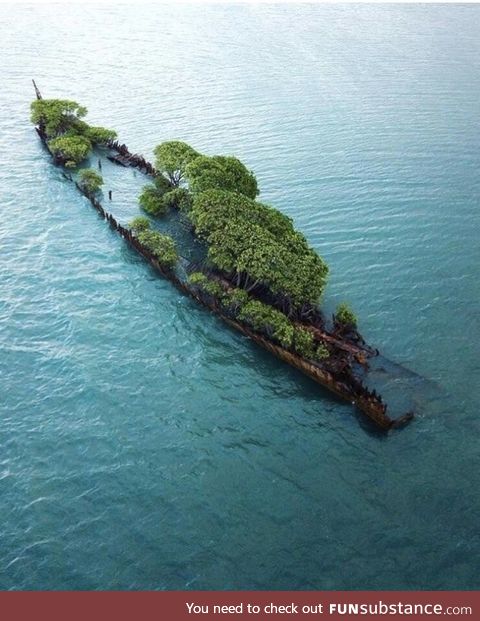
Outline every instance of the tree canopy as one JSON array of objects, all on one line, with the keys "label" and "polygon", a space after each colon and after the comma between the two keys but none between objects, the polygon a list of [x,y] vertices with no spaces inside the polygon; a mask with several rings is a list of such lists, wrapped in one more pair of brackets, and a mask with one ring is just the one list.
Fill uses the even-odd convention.
[{"label": "tree canopy", "polygon": [[94,193],[98,191],[103,184],[103,179],[101,175],[94,170],[90,168],[91,169],[82,169],[79,173],[80,183],[81,187],[89,193]]},{"label": "tree canopy", "polygon": [[73,167],[77,165],[87,157],[91,149],[91,144],[89,140],[83,136],[75,135],[69,136],[60,136],[49,141],[48,144],[50,149],[55,156],[64,160],[66,166]]},{"label": "tree canopy", "polygon": [[253,173],[247,169],[243,163],[235,157],[231,156],[208,156],[202,155],[192,160],[187,166],[185,172],[185,176],[188,182],[190,191],[196,194],[211,189],[224,190],[241,194],[253,199],[257,196],[259,192],[256,179]]},{"label": "tree canopy", "polygon": [[142,217],[136,217],[129,225],[139,242],[149,250],[163,267],[171,269],[175,266],[178,261],[178,255],[174,241],[170,236],[162,234],[157,231],[151,230],[148,218]]},{"label": "tree canopy", "polygon": [[192,202],[191,196],[189,192],[186,188],[175,188],[165,193],[163,197],[164,202],[168,208],[176,208],[182,211],[187,211],[191,208]]},{"label": "tree canopy", "polygon": [[309,247],[305,237],[295,230],[290,219],[276,210],[239,194],[217,190],[209,190],[194,196],[190,217],[197,235],[207,243],[208,257],[217,269],[235,276],[238,284],[250,291],[261,284],[286,305],[289,310],[297,308],[304,304],[316,304],[322,294],[328,272],[327,264]]},{"label": "tree canopy", "polygon": [[176,188],[184,176],[187,165],[200,155],[198,152],[189,145],[181,141],[168,141],[160,144],[154,150],[155,158],[155,165],[158,171],[165,175]]},{"label": "tree canopy", "polygon": [[72,127],[74,123],[87,115],[87,109],[74,101],[57,99],[40,99],[32,102],[31,107],[31,119],[34,124],[43,125],[48,136],[52,137],[65,132]]},{"label": "tree canopy", "polygon": [[[309,245],[305,237],[296,230],[291,219],[276,209],[255,200],[259,192],[256,176],[235,156],[205,156],[183,141],[167,141],[154,149],[156,167],[159,173],[150,184],[144,187],[139,199],[141,208],[151,216],[162,216],[172,207],[187,211],[196,235],[206,244],[209,262],[236,288],[226,287],[201,275],[194,275],[191,284],[217,297],[228,312],[233,311],[255,329],[263,332],[280,343],[311,359],[328,357],[329,349],[318,345],[310,332],[293,324],[290,317],[303,318],[311,315],[312,308],[318,304],[327,280],[328,267],[324,261]],[[41,100],[31,103],[32,121],[40,126],[46,135],[49,147],[58,160],[70,167],[80,164],[88,155],[93,146],[105,144],[117,136],[115,131],[98,126],[91,126],[83,120],[87,113],[87,109],[73,100]],[[179,259],[173,239],[150,228],[150,221],[146,218],[136,218],[131,225],[136,237],[165,267],[172,268]],[[80,172],[80,184],[89,193],[97,192],[103,183],[102,177],[91,168]],[[356,327],[356,317],[347,305],[339,305],[334,318],[336,326]]]},{"label": "tree canopy", "polygon": [[109,140],[113,140],[117,137],[117,133],[113,130],[108,129],[100,126],[88,126],[85,131],[85,135],[90,141],[94,145],[100,145],[108,143]]},{"label": "tree canopy", "polygon": [[129,224],[130,229],[134,232],[137,233],[150,228],[150,221],[147,217],[143,216],[138,216],[132,220]]},{"label": "tree canopy", "polygon": [[343,326],[355,328],[357,325],[357,319],[355,315],[349,306],[345,303],[341,303],[337,306],[334,317],[335,322]]},{"label": "tree canopy", "polygon": [[292,346],[295,331],[292,323],[284,314],[268,305],[256,300],[248,301],[241,309],[238,316],[240,320],[244,321],[252,326],[257,331],[262,332],[277,341],[284,347],[288,348]]},{"label": "tree canopy", "polygon": [[165,215],[168,209],[168,207],[164,199],[164,192],[158,189],[156,185],[152,184],[144,186],[138,200],[142,209],[151,216],[158,217]]},{"label": "tree canopy", "polygon": [[220,284],[214,280],[211,279],[202,272],[194,272],[189,275],[188,283],[194,287],[198,288],[217,299],[221,300],[224,296],[224,292]]},{"label": "tree canopy", "polygon": [[43,99],[33,101],[31,105],[31,118],[32,122],[44,128],[50,148],[57,158],[61,159],[69,167],[76,166],[87,157],[93,145],[105,144],[117,135],[115,131],[98,126],[91,126],[81,119],[87,114],[87,109],[74,101],[55,99]]},{"label": "tree canopy", "polygon": [[320,361],[330,357],[330,352],[322,341],[318,342],[311,330],[304,326],[294,322],[282,312],[263,302],[250,296],[244,289],[234,288],[210,275],[203,272],[192,272],[188,279],[190,286],[213,298],[222,305],[225,310],[239,321],[249,326],[254,330],[306,359],[314,361]]}]

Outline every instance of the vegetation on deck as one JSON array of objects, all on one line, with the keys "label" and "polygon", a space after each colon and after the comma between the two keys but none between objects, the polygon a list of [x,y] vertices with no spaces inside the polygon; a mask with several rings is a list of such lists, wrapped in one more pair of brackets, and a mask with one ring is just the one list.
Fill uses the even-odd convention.
[{"label": "vegetation on deck", "polygon": [[[153,182],[144,187],[139,198],[140,207],[151,216],[162,217],[173,207],[187,213],[194,237],[205,249],[205,260],[200,271],[189,273],[188,284],[207,304],[213,305],[222,313],[289,351],[314,364],[334,373],[348,384],[354,380],[353,364],[365,365],[367,357],[374,351],[353,345],[363,341],[357,331],[357,319],[348,305],[340,303],[333,318],[333,333],[326,330],[326,322],[319,305],[327,280],[329,266],[309,245],[303,234],[296,230],[291,219],[277,209],[256,200],[259,190],[254,174],[234,156],[205,156],[184,142],[168,141],[154,148],[156,175]],[[139,240],[143,234],[136,224],[133,229]],[[141,227],[147,221],[140,219]]]},{"label": "vegetation on deck", "polygon": [[173,268],[179,259],[174,240],[170,236],[162,234],[157,231],[151,230],[149,220],[146,218],[138,217],[131,222],[129,226],[140,243],[147,248],[163,267],[169,269]]},{"label": "vegetation on deck", "polygon": [[89,194],[93,194],[99,191],[104,182],[102,176],[94,170],[89,168],[80,170],[79,174],[80,184],[85,191]]},{"label": "vegetation on deck", "polygon": [[76,166],[86,159],[93,146],[106,144],[117,136],[116,132],[99,126],[92,126],[81,119],[87,115],[87,109],[74,101],[58,99],[37,99],[31,103],[31,121],[40,127],[45,133],[48,145],[57,162],[71,168]]},{"label": "vegetation on deck", "polygon": [[104,128],[91,126],[82,120],[87,110],[75,102],[66,100],[43,100],[37,88],[37,100],[32,103],[32,120],[38,127],[38,133],[52,154],[56,163],[71,168],[83,162],[95,145],[104,145],[116,151],[118,156],[107,156],[123,166],[134,165],[153,177],[153,182],[144,187],[139,197],[140,208],[150,216],[161,217],[176,208],[186,214],[194,237],[205,250],[205,262],[195,268],[183,262],[189,278],[179,275],[179,253],[173,238],[153,229],[149,217],[138,216],[125,228],[106,212],[95,196],[103,184],[102,176],[93,169],[80,169],[76,184],[102,216],[133,246],[181,290],[191,295],[262,346],[338,394],[354,403],[383,428],[411,420],[411,412],[395,421],[386,416],[386,406],[379,395],[365,387],[359,376],[368,368],[368,358],[379,352],[367,346],[357,329],[357,318],[348,305],[342,302],[337,308],[329,325],[319,306],[327,281],[328,267],[324,260],[311,248],[303,234],[296,230],[291,219],[276,209],[255,200],[259,192],[256,176],[234,156],[205,156],[180,140],[165,142],[155,148],[155,167],[140,156],[131,154],[125,146],[114,142],[116,132]]}]

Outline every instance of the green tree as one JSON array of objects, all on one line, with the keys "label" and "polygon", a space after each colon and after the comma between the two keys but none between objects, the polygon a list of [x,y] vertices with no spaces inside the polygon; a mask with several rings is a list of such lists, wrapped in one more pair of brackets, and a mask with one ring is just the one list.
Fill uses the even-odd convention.
[{"label": "green tree", "polygon": [[184,188],[180,188],[168,189],[172,187],[167,184],[167,192],[161,181],[159,184],[157,176],[155,183],[144,186],[139,197],[139,203],[141,207],[145,212],[154,217],[160,217],[165,215],[171,208],[178,209],[185,211],[189,210],[191,206],[191,197],[189,192]]},{"label": "green tree", "polygon": [[178,141],[168,141],[160,144],[154,149],[155,159],[155,165],[158,171],[167,176],[172,185],[177,187],[184,176],[187,165],[192,161],[199,156],[198,152],[190,146],[184,142]]},{"label": "green tree", "polygon": [[202,272],[194,272],[189,275],[188,281],[190,285],[203,291],[219,300],[221,300],[224,294],[224,291],[221,285],[215,280],[210,278]]},{"label": "green tree", "polygon": [[248,293],[243,289],[237,288],[233,288],[225,292],[223,296],[222,302],[225,307],[236,315],[245,304],[249,301],[250,297]]},{"label": "green tree", "polygon": [[245,304],[241,309],[238,316],[240,320],[250,325],[255,331],[260,332],[277,341],[284,347],[289,348],[292,344],[294,336],[294,326],[290,320],[282,313],[268,305],[256,300],[252,300]]},{"label": "green tree", "polygon": [[173,189],[171,188],[173,187],[171,183],[165,176],[161,174],[157,174],[153,179],[153,183],[157,189],[159,193],[164,194],[169,191]]},{"label": "green tree", "polygon": [[251,291],[260,287],[268,289],[275,298],[277,306],[289,313],[307,304],[317,304],[325,286],[328,268],[324,261],[308,245],[303,235],[295,230],[290,219],[272,208],[256,202],[243,195],[219,190],[209,190],[194,196],[192,210],[188,213],[197,235],[207,243],[208,257],[214,266],[234,279],[236,285]]},{"label": "green tree", "polygon": [[31,105],[31,119],[34,124],[43,125],[48,136],[53,137],[65,132],[73,127],[72,126],[87,114],[87,109],[74,101],[55,99],[43,99],[33,101]]},{"label": "green tree", "polygon": [[232,156],[199,156],[191,161],[186,168],[185,173],[191,192],[198,193],[211,189],[225,190],[242,194],[250,198],[254,199],[259,192],[256,179],[253,173],[247,169],[241,161]]},{"label": "green tree", "polygon": [[90,168],[91,169],[82,169],[79,173],[80,185],[88,194],[92,194],[96,192],[100,189],[104,182],[102,176],[94,170]]},{"label": "green tree", "polygon": [[334,319],[336,323],[346,327],[350,327],[355,328],[357,325],[357,319],[355,315],[349,306],[345,303],[340,303],[337,307],[335,312]]},{"label": "green tree", "polygon": [[83,136],[72,135],[74,136],[60,136],[49,141],[48,144],[50,149],[54,155],[69,167],[74,167],[84,160],[88,155],[92,146],[89,140]]},{"label": "green tree", "polygon": [[84,134],[90,141],[94,145],[102,145],[108,143],[109,140],[113,140],[117,137],[117,133],[113,130],[98,126],[87,126],[85,129]]},{"label": "green tree", "polygon": [[268,231],[274,236],[281,239],[286,243],[301,244],[305,247],[309,246],[304,237],[296,231],[290,218],[276,209],[233,192],[222,190],[210,189],[193,196],[193,210],[191,214],[191,219],[200,234],[207,233],[215,229],[222,229],[230,222],[236,218],[240,218],[251,224],[255,224]]},{"label": "green tree", "polygon": [[150,229],[150,220],[146,217],[142,216],[138,216],[132,220],[128,225],[131,230],[136,233]]},{"label": "green tree", "polygon": [[322,343],[320,343],[316,349],[314,355],[314,359],[317,361],[322,361],[327,359],[330,357],[330,353],[326,346]]},{"label": "green tree", "polygon": [[149,250],[162,266],[168,269],[172,269],[178,261],[178,255],[174,240],[169,236],[150,229],[150,224],[147,218],[137,217],[130,224],[131,229],[133,230],[138,241]]},{"label": "green tree", "polygon": [[143,188],[138,200],[141,207],[146,213],[155,217],[160,217],[166,214],[168,210],[168,207],[164,199],[164,193],[158,190],[158,188],[153,184],[148,184]]},{"label": "green tree", "polygon": [[294,332],[293,345],[296,352],[302,357],[308,359],[313,359],[315,356],[315,341],[312,333],[308,330],[300,326],[296,326]]},{"label": "green tree", "polygon": [[164,194],[164,201],[167,206],[173,208],[178,209],[182,211],[188,212],[191,208],[192,203],[192,199],[189,191],[185,188],[175,188],[170,190]]}]

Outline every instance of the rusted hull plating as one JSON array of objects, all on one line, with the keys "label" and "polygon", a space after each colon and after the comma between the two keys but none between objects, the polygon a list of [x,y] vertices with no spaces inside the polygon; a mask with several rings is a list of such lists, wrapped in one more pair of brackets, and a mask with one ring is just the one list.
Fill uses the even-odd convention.
[{"label": "rusted hull plating", "polygon": [[[149,250],[139,243],[130,230],[120,225],[112,215],[106,211],[98,200],[84,191],[78,183],[74,182],[78,190],[87,197],[92,205],[109,224],[115,230],[165,278],[169,280],[183,293],[191,297],[223,319],[227,324],[245,335],[269,352],[297,369],[338,396],[354,405],[381,428],[385,430],[402,426],[408,423],[413,417],[413,413],[408,413],[396,419],[390,418],[386,412],[386,406],[379,397],[370,393],[365,389],[360,393],[337,379],[328,371],[279,346],[223,313],[221,308],[212,300],[208,300],[177,277],[175,273],[162,267],[158,261]],[[147,174],[156,175],[155,168],[141,156],[130,153],[125,145],[120,145],[115,141],[108,145],[120,154],[123,161]],[[47,149],[51,154],[43,128],[39,127],[35,129]],[[37,98],[41,96],[34,82]],[[65,178],[74,181],[70,175],[64,174]]]}]

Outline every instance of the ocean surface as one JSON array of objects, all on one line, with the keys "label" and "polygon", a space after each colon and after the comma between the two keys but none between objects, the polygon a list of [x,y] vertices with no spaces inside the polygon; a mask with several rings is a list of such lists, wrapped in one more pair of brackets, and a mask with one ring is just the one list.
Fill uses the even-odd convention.
[{"label": "ocean surface", "polygon": [[[480,530],[479,398],[480,121],[480,5],[119,6],[0,5],[0,589],[479,589]],[[327,314],[344,299],[356,310],[363,335],[389,359],[419,375],[415,397],[417,419],[405,429],[384,436],[346,404],[231,331],[160,278],[117,237],[51,163],[29,121],[29,105],[34,95],[30,78],[35,78],[44,96],[74,99],[88,106],[90,122],[115,128],[131,150],[151,158],[156,143],[181,138],[207,154],[235,154],[257,173],[262,200],[286,211],[330,265],[331,273],[323,304]],[[135,196],[145,181],[142,175],[111,166],[105,168],[106,187],[114,192],[110,209],[125,221],[138,214]]]}]

